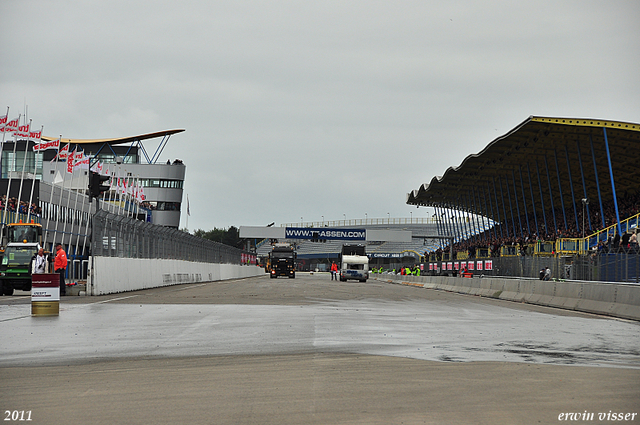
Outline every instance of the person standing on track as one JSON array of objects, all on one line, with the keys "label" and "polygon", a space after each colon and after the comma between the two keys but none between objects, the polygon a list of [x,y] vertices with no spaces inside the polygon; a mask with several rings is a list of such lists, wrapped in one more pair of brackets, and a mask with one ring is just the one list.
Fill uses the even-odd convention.
[{"label": "person standing on track", "polygon": [[334,262],[333,261],[330,269],[331,273],[331,280],[337,280],[337,276],[336,276],[338,269],[337,264]]},{"label": "person standing on track", "polygon": [[62,249],[62,245],[58,243],[55,247],[56,251],[56,255],[54,261],[54,269],[56,274],[57,272],[60,276],[60,296],[66,296],[66,291],[65,276],[67,264],[67,257],[65,251]]}]

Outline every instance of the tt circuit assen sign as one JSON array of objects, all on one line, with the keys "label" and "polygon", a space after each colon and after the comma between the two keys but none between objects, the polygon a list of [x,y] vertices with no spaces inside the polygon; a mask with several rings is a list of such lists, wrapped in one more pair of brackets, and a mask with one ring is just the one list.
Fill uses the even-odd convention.
[{"label": "tt circuit assen sign", "polygon": [[374,229],[338,228],[333,228],[323,227],[319,228],[287,227],[272,227],[240,226],[239,233],[241,238],[259,238],[282,239],[303,239],[319,241],[320,240],[342,240],[355,242],[358,241],[380,241],[403,242],[411,242],[412,238],[412,232],[404,230]]},{"label": "tt circuit assen sign", "polygon": [[339,240],[362,241],[366,240],[366,230],[364,229],[327,228],[305,228],[287,227],[285,230],[285,237],[288,239],[309,239],[332,240]]}]

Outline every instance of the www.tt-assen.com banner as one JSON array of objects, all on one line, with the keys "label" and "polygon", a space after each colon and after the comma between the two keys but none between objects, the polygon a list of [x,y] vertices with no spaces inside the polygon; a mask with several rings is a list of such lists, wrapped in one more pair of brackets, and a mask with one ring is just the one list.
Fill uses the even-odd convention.
[{"label": "www.tt-assen.com banner", "polygon": [[338,240],[364,241],[366,238],[366,230],[364,229],[325,228],[301,228],[287,227],[285,230],[285,238],[292,239],[315,239]]}]

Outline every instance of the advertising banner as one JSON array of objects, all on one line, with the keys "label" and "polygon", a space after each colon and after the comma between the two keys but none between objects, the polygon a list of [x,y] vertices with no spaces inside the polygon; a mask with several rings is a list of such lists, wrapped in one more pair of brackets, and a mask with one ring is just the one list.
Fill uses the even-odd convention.
[{"label": "advertising banner", "polygon": [[485,269],[486,270],[492,270],[492,260],[485,260],[485,265],[484,263]]},{"label": "advertising banner", "polygon": [[287,227],[285,230],[285,238],[292,239],[310,239],[333,240],[360,241],[366,241],[366,230],[364,229],[327,228],[307,228]]},{"label": "advertising banner", "polygon": [[483,271],[483,262],[482,260],[478,260],[476,265],[477,265],[477,270],[481,271],[482,269]]}]

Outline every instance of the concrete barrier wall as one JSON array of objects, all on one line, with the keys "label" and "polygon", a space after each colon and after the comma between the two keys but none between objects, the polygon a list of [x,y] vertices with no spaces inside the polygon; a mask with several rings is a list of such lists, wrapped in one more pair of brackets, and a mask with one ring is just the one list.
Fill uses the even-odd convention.
[{"label": "concrete barrier wall", "polygon": [[103,295],[178,284],[216,281],[264,275],[264,269],[256,266],[245,266],[230,264],[197,263],[179,260],[145,259],[135,259],[111,257],[94,257],[92,267],[87,284],[87,295]]},{"label": "concrete barrier wall", "polygon": [[407,276],[382,274],[373,276],[377,279],[394,283],[399,283],[415,285],[430,289],[436,289],[459,293],[475,295],[573,310],[614,316],[627,319],[640,320],[640,285],[630,284],[572,281],[546,281],[523,279],[503,279],[494,277],[478,278],[467,278],[440,276]]}]

